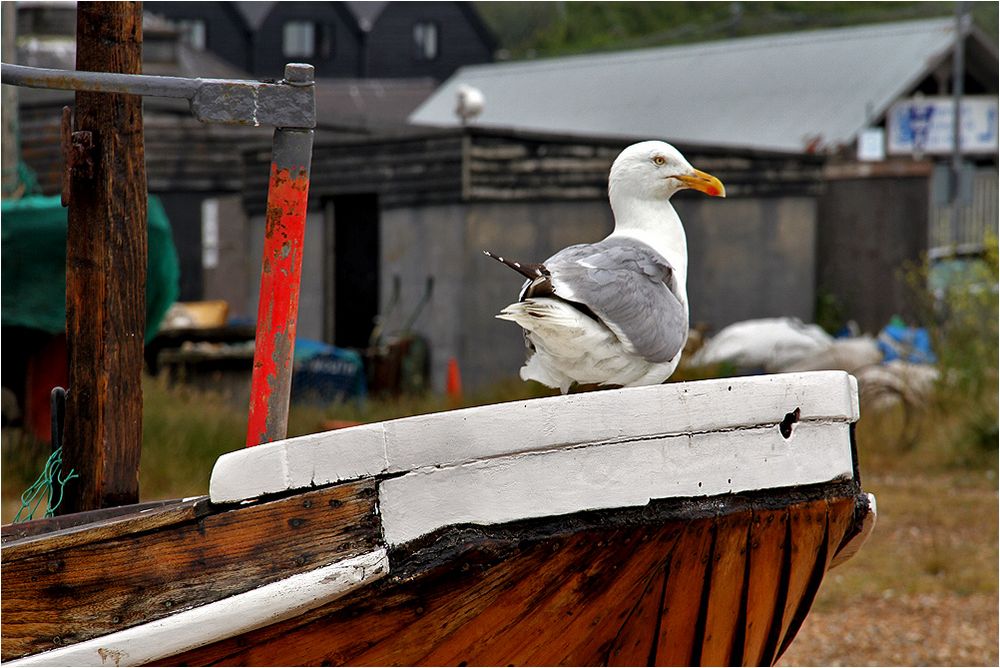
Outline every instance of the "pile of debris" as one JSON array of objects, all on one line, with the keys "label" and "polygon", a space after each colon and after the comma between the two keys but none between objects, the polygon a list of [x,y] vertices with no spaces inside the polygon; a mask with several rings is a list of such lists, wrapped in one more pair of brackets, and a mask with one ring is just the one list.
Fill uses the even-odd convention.
[{"label": "pile of debris", "polygon": [[877,411],[888,410],[902,403],[905,408],[918,408],[924,406],[930,397],[938,375],[928,333],[925,329],[908,327],[899,318],[894,318],[876,337],[851,334],[849,328],[842,337],[833,337],[815,324],[807,324],[795,318],[773,318],[743,321],[728,326],[706,341],[690,358],[689,366],[698,367],[726,366],[735,373],[775,373],[838,369],[847,371],[857,377],[863,405]]}]

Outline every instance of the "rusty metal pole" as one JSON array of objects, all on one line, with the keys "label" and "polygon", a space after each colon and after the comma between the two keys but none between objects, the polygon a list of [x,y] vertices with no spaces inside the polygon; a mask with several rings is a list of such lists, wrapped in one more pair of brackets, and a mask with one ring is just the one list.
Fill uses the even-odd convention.
[{"label": "rusty metal pole", "polygon": [[[306,219],[313,137],[313,129],[280,127],[275,130],[266,214],[266,222],[247,436],[247,447],[285,438],[287,430],[304,236]],[[285,82],[292,85],[313,86],[313,66],[301,64],[288,64],[285,71]]]},{"label": "rusty metal pole", "polygon": [[[69,389],[66,406],[64,460],[67,469],[75,469],[80,476],[60,510],[61,514],[138,502],[139,466],[142,435],[142,393],[141,376],[145,319],[145,292],[147,252],[146,211],[147,202],[141,98],[133,95],[78,92],[67,160],[70,179],[67,239],[66,316],[69,369]],[[142,66],[142,2],[107,3],[81,2],[77,5],[77,70],[139,74]]]},{"label": "rusty metal pole", "polygon": [[955,4],[955,33],[952,57],[952,95],[953,107],[952,130],[952,146],[950,166],[950,239],[952,246],[952,255],[956,255],[962,239],[960,232],[963,163],[961,139],[961,110],[964,93],[965,61],[965,37],[968,31],[969,9],[967,1],[960,1]]}]

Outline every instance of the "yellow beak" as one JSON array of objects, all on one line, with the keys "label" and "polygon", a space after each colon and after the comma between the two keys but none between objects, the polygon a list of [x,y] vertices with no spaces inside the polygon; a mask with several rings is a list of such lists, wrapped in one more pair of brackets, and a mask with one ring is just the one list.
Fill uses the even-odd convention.
[{"label": "yellow beak", "polygon": [[683,183],[686,187],[703,192],[710,196],[725,197],[725,188],[719,179],[707,173],[695,169],[691,174],[680,175],[675,177]]}]

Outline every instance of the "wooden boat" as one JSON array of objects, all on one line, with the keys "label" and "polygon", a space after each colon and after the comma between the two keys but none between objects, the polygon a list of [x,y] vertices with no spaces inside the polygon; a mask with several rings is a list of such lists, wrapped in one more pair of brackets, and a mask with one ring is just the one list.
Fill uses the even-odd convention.
[{"label": "wooden boat", "polygon": [[213,468],[208,497],[98,511],[4,527],[2,555],[2,659],[13,665],[596,665],[773,664],[793,640],[828,570],[855,553],[874,525],[874,499],[860,488],[852,425],[858,418],[857,383],[843,372],[816,372],[693,382],[556,397],[438,413],[289,439],[223,455]]}]

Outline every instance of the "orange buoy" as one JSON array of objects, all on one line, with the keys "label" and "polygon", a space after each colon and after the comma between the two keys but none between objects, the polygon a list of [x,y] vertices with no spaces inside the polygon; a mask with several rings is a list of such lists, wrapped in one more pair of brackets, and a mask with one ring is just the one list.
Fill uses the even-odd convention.
[{"label": "orange buoy", "polygon": [[462,390],[461,378],[458,363],[456,357],[449,358],[446,390],[449,397],[456,399],[461,398]]}]

